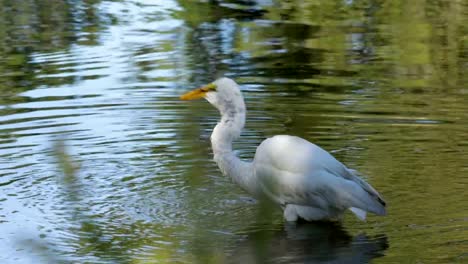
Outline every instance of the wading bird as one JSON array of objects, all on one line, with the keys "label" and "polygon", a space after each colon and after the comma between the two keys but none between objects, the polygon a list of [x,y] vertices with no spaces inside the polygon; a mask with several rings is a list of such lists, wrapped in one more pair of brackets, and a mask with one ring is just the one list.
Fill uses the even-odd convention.
[{"label": "wading bird", "polygon": [[349,169],[330,154],[318,146],[304,139],[295,136],[279,135],[266,139],[258,146],[252,162],[246,162],[239,159],[232,150],[232,142],[239,137],[245,123],[246,109],[240,89],[237,83],[228,78],[220,78],[212,83],[182,95],[181,100],[188,100],[204,98],[219,110],[222,119],[215,127],[211,135],[211,142],[215,161],[224,175],[228,176],[245,190],[257,198],[265,196],[281,206],[286,221],[295,221],[301,218],[308,221],[323,220],[340,220],[343,213],[348,209],[354,213],[360,220],[365,220],[367,211],[381,216],[386,214],[385,203],[382,197],[372,186],[356,175],[354,170]]}]

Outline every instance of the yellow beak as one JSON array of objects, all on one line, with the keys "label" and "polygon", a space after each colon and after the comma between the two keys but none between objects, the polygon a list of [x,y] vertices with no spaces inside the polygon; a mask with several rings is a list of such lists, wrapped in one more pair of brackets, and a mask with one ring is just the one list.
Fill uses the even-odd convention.
[{"label": "yellow beak", "polygon": [[183,100],[193,100],[203,98],[207,92],[208,91],[203,91],[202,88],[199,88],[184,94],[180,96],[180,99]]},{"label": "yellow beak", "polygon": [[193,90],[180,96],[180,99],[183,100],[193,100],[203,98],[208,92],[216,90],[216,84],[215,86],[212,82],[211,84],[209,84],[200,88]]}]

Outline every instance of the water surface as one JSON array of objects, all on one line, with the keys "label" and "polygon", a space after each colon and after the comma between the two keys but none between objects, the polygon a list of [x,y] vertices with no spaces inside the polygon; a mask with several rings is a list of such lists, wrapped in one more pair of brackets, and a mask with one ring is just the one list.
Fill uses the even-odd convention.
[{"label": "water surface", "polygon": [[[185,262],[216,263],[246,263],[270,261],[274,263],[310,262],[315,263],[418,263],[465,262],[468,257],[468,210],[466,186],[468,182],[468,76],[468,5],[462,1],[412,1],[402,2],[364,1],[170,1],[24,1],[5,1],[0,4],[0,256],[2,263],[74,262],[111,263]],[[220,173],[212,159],[209,136],[218,118],[217,112],[206,102],[181,102],[177,96],[220,76],[232,77],[241,85],[248,109],[247,126],[235,147],[242,158],[252,159],[257,145],[264,139],[277,134],[297,135],[314,142],[329,151],[348,166],[361,171],[367,180],[381,192],[389,204],[387,217],[370,216],[364,224],[349,214],[341,225],[321,223],[296,225],[284,223],[280,210],[270,210],[253,199]]]}]

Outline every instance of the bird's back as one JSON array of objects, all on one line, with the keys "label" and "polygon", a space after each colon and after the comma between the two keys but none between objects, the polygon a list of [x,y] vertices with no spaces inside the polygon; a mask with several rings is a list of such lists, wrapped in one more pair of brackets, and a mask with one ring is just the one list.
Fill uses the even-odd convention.
[{"label": "bird's back", "polygon": [[262,142],[257,149],[255,157],[255,163],[266,163],[275,166],[277,169],[284,170],[291,172],[299,172],[299,173],[323,170],[333,171],[345,174],[346,167],[329,153],[318,146],[304,139],[295,136],[281,135],[277,135]]}]

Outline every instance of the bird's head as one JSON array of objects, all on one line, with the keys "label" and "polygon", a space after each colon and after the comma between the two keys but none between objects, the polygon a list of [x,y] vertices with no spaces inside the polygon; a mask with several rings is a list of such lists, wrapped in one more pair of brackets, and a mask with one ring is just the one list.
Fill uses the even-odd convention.
[{"label": "bird's head", "polygon": [[179,97],[183,100],[192,100],[202,98],[204,98],[214,106],[222,113],[232,110],[245,110],[243,99],[240,89],[236,82],[229,78],[223,77],[211,83],[199,88],[184,94]]}]

